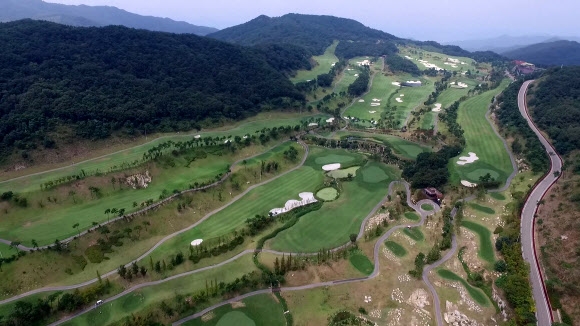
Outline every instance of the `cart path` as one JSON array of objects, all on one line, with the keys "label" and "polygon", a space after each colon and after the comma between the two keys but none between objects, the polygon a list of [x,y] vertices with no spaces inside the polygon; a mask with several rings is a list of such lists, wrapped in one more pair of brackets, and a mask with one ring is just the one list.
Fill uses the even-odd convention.
[{"label": "cart path", "polygon": [[[205,186],[184,190],[176,194],[174,194],[160,201],[154,203],[137,211],[113,218],[107,221],[103,221],[97,226],[91,227],[75,235],[59,241],[64,244],[65,244],[77,238],[97,229],[102,226],[112,223],[125,218],[131,218],[138,215],[143,214],[150,210],[157,208],[165,204],[182,195],[187,193],[200,191],[214,187],[222,183],[228,179],[231,174],[230,170],[242,162],[259,156],[269,152],[288,141],[286,140],[275,145],[265,151],[252,156],[239,159],[231,164],[229,170],[224,174],[220,180]],[[17,246],[19,250],[28,252],[33,250],[36,248],[31,248],[21,244]],[[11,245],[12,241],[10,240],[0,238],[0,243]],[[271,181],[301,166],[303,163],[293,169],[271,179],[266,181]],[[37,247],[36,249],[46,249],[54,244],[45,245]],[[299,142],[305,149],[307,152],[308,148],[304,144]],[[252,187],[254,187],[261,184],[257,184]]]}]

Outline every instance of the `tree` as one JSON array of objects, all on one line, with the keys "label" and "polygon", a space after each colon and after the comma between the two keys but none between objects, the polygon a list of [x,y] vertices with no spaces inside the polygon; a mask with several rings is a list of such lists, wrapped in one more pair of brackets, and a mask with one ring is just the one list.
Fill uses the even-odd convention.
[{"label": "tree", "polygon": [[19,247],[21,243],[22,242],[16,241],[12,241],[9,246],[10,248],[15,249],[18,253],[19,249],[18,247]]},{"label": "tree", "polygon": [[357,234],[351,233],[349,237],[352,244],[355,244],[358,236]]},{"label": "tree", "polygon": [[106,216],[107,214],[107,220],[108,218],[107,222],[109,223],[109,214],[111,213],[111,209],[107,208],[105,211]]},{"label": "tree", "polygon": [[110,213],[114,215],[117,214],[118,210],[117,208],[112,208],[110,211]]},{"label": "tree", "polygon": [[131,266],[132,271],[134,275],[137,275],[139,271],[139,268],[136,262],[133,262]]},{"label": "tree", "polygon": [[127,273],[127,270],[125,266],[124,265],[120,265],[117,271],[119,275],[123,278],[125,278]]},{"label": "tree", "polygon": [[34,239],[32,239],[31,242],[33,246],[33,248],[38,248],[38,244],[36,240]]},{"label": "tree", "polygon": [[147,269],[143,266],[140,267],[140,272],[143,278],[144,276],[145,278],[147,271]]}]

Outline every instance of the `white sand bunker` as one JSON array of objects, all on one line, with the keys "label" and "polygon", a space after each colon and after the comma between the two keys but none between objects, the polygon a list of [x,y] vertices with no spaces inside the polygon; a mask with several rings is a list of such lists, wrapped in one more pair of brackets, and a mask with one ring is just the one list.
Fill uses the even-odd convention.
[{"label": "white sand bunker", "polygon": [[330,118],[326,120],[327,123],[331,123],[336,119],[333,117]]},{"label": "white sand bunker", "polygon": [[365,100],[363,99],[359,99],[358,102],[361,103],[365,102]]},{"label": "white sand bunker", "polygon": [[204,241],[201,239],[198,239],[194,240],[190,243],[192,247],[193,246],[198,246]]},{"label": "white sand bunker", "polygon": [[367,111],[372,114],[373,114],[377,112],[378,111]]},{"label": "white sand bunker", "polygon": [[242,137],[244,138],[242,139],[246,139],[250,136],[246,135]]},{"label": "white sand bunker", "polygon": [[398,96],[395,100],[400,103],[401,103],[404,101],[399,97]]},{"label": "white sand bunker", "polygon": [[224,144],[230,143],[232,141],[230,139],[226,139],[224,142]]},{"label": "white sand bunker", "polygon": [[439,112],[443,109],[441,109],[442,104],[440,103],[435,103],[434,105],[436,106],[431,110],[434,112]]},{"label": "white sand bunker", "polygon": [[404,94],[400,94],[400,97],[404,97],[405,95]]},{"label": "white sand bunker", "polygon": [[360,75],[358,74],[353,75],[356,77],[357,77]]},{"label": "white sand bunker", "polygon": [[451,82],[450,85],[455,88],[468,88],[468,85],[466,83],[460,82]]},{"label": "white sand bunker", "polygon": [[279,214],[287,212],[295,208],[306,205],[312,203],[317,202],[312,192],[301,192],[303,193],[299,193],[300,201],[292,199],[286,202],[284,207],[282,208],[275,208],[269,211],[275,216]]},{"label": "white sand bunker", "polygon": [[466,187],[476,187],[477,185],[476,183],[472,183],[466,180],[461,180],[461,184]]},{"label": "white sand bunker", "polygon": [[373,98],[372,101],[376,102],[380,102],[382,100],[380,99]]},{"label": "white sand bunker", "polygon": [[459,157],[459,161],[457,161],[458,166],[459,165],[463,165],[472,163],[479,159],[475,153],[471,152],[468,152],[469,156],[467,157],[463,156]]},{"label": "white sand bunker", "polygon": [[344,116],[343,119],[348,120],[350,120],[350,117],[348,117]]},{"label": "white sand bunker", "polygon": [[409,56],[405,55],[405,58],[409,60],[413,60],[413,58]]},{"label": "white sand bunker", "polygon": [[327,164],[321,167],[325,171],[331,171],[335,170],[340,169],[341,165],[340,163],[333,163],[331,164]]},{"label": "white sand bunker", "polygon": [[399,82],[392,82],[392,85],[397,86],[401,86]]},{"label": "white sand bunker", "polygon": [[201,135],[195,135],[194,138],[197,139],[201,138]]},{"label": "white sand bunker", "polygon": [[380,103],[371,103],[370,105],[373,107],[380,106]]},{"label": "white sand bunker", "polygon": [[308,125],[309,127],[314,126],[318,126],[318,123],[309,123]]}]

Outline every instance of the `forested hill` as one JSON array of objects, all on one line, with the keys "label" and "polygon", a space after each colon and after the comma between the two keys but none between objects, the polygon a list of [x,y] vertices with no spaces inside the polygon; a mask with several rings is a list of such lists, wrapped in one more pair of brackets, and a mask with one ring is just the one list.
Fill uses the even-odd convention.
[{"label": "forested hill", "polygon": [[147,16],[143,16],[110,6],[64,5],[65,4],[49,3],[40,0],[0,0],[0,22],[6,22],[24,19],[28,18],[33,19],[49,21],[68,25],[89,27],[90,26],[120,25],[130,27],[158,31],[177,33],[191,33],[199,35],[205,35],[217,31],[217,29],[209,27],[193,25],[182,21],[176,21],[166,18]]},{"label": "forested hill", "polygon": [[370,28],[354,20],[329,16],[304,15],[300,14],[289,14],[279,17],[269,17],[262,15],[246,23],[221,30],[207,36],[232,43],[246,45],[273,44],[290,44],[305,49],[305,53],[319,55],[336,40],[340,41],[334,53],[340,58],[350,58],[365,55],[379,56],[392,54],[398,52],[396,44],[412,44],[424,48],[425,50],[443,53],[449,55],[470,57],[478,61],[484,62],[502,61],[506,58],[490,51],[472,53],[453,45],[442,45],[436,42],[430,41],[423,42],[403,39],[382,31]]},{"label": "forested hill", "polygon": [[559,41],[535,44],[511,51],[503,53],[504,56],[513,59],[527,61],[538,65],[549,66],[572,65],[580,65],[580,42],[561,40]]},{"label": "forested hill", "polygon": [[0,24],[0,129],[0,152],[5,153],[15,147],[24,149],[43,142],[49,146],[53,143],[45,140],[47,133],[58,125],[65,125],[73,128],[79,136],[87,138],[106,138],[113,131],[122,129],[127,132],[188,130],[197,127],[204,122],[215,122],[226,119],[239,119],[255,114],[264,109],[285,108],[303,104],[304,98],[288,79],[269,65],[264,58],[253,50],[203,37],[136,30],[118,26],[95,28],[71,27],[42,21],[25,20]]},{"label": "forested hill", "polygon": [[532,112],[534,119],[538,124],[540,128],[547,132],[553,141],[557,151],[561,154],[566,154],[575,149],[580,149],[580,66],[573,67],[555,68],[546,71],[545,76],[539,80],[538,86],[530,93],[531,99],[529,103],[532,108]]},{"label": "forested hill", "polygon": [[[375,43],[379,40],[386,42],[398,40],[398,38],[390,34],[367,27],[354,20],[329,16],[325,16],[294,14],[288,14],[280,17],[268,17],[263,15],[243,24],[221,30],[208,36],[221,40],[244,45],[253,45],[274,43],[298,45],[317,55],[322,53],[335,40],[358,42],[370,42]],[[339,47],[336,54],[340,53]]]}]

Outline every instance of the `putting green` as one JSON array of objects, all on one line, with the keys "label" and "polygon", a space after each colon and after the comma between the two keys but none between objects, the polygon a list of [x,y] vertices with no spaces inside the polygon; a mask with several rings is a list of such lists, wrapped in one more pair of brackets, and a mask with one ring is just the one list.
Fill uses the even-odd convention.
[{"label": "putting green", "polygon": [[222,316],[216,325],[217,326],[254,326],[257,324],[245,314],[243,312],[235,311],[231,311]]},{"label": "putting green", "polygon": [[489,304],[487,297],[481,290],[474,287],[467,283],[463,278],[456,274],[448,270],[444,269],[440,269],[436,272],[439,276],[445,279],[455,281],[459,281],[464,286],[471,297],[479,304],[483,306],[488,306]]},{"label": "putting green", "polygon": [[349,168],[336,170],[330,171],[326,174],[329,176],[336,179],[340,179],[347,178],[350,173],[352,177],[356,176],[356,173],[360,166],[354,166]]},{"label": "putting green", "polygon": [[433,211],[434,208],[433,207],[431,204],[422,204],[421,207],[422,210],[427,211]]},{"label": "putting green", "polygon": [[[308,213],[301,217],[293,227],[281,232],[273,239],[267,243],[268,248],[280,251],[301,252],[315,252],[323,248],[332,248],[348,242],[350,234],[359,232],[361,223],[370,212],[387,194],[390,181],[398,179],[399,172],[392,167],[376,162],[370,162],[360,169],[356,177],[350,182],[344,182],[339,196],[335,201],[325,203],[320,210]],[[366,169],[379,169],[388,177],[381,182],[369,183],[362,179]]]},{"label": "putting green", "polygon": [[368,257],[361,253],[354,253],[350,255],[349,260],[352,265],[359,271],[363,274],[365,275],[369,275],[373,272],[374,268],[374,264],[370,261]]},{"label": "putting green", "polygon": [[471,203],[468,205],[474,209],[486,214],[495,214],[495,210],[489,207],[480,205],[475,203]]},{"label": "putting green", "polygon": [[497,200],[501,200],[502,201],[506,199],[506,196],[504,194],[495,192],[494,193],[490,193],[490,196],[495,199]]},{"label": "putting green", "polygon": [[320,190],[316,193],[316,196],[321,199],[325,201],[331,201],[335,200],[338,196],[338,192],[335,188],[331,187],[327,187]]},{"label": "putting green", "polygon": [[458,185],[462,179],[471,182],[478,183],[480,177],[488,173],[498,181],[504,183],[513,170],[509,155],[505,148],[501,138],[496,133],[486,118],[487,111],[493,97],[505,89],[509,84],[509,80],[505,79],[498,88],[494,89],[473,97],[461,103],[458,112],[458,123],[463,127],[466,144],[465,148],[460,156],[467,156],[469,152],[473,152],[480,158],[475,162],[463,165],[456,164],[458,157],[455,157],[450,160],[448,167],[451,174],[451,182]]},{"label": "putting green", "polygon": [[328,155],[323,156],[315,158],[315,163],[322,165],[337,163],[348,163],[353,161],[356,159],[352,156],[335,154],[330,154]]},{"label": "putting green", "polygon": [[401,245],[393,241],[389,240],[385,242],[385,246],[395,255],[398,257],[403,257],[407,255],[407,250]]},{"label": "putting green", "polygon": [[425,239],[424,235],[421,230],[417,227],[413,227],[415,228],[405,228],[403,231],[403,233],[412,239],[416,241],[421,241]]},{"label": "putting green", "polygon": [[464,227],[474,232],[478,235],[480,246],[479,244],[478,256],[491,264],[495,262],[495,256],[494,247],[491,240],[492,236],[491,231],[484,226],[471,221],[463,220],[461,224]]},{"label": "putting green", "polygon": [[405,218],[406,218],[413,221],[417,221],[421,218],[416,213],[412,212],[405,212],[404,214]]},{"label": "putting green", "polygon": [[364,182],[371,183],[379,183],[381,182],[389,179],[389,175],[386,174],[384,170],[377,166],[369,166],[361,171],[363,178]]}]

